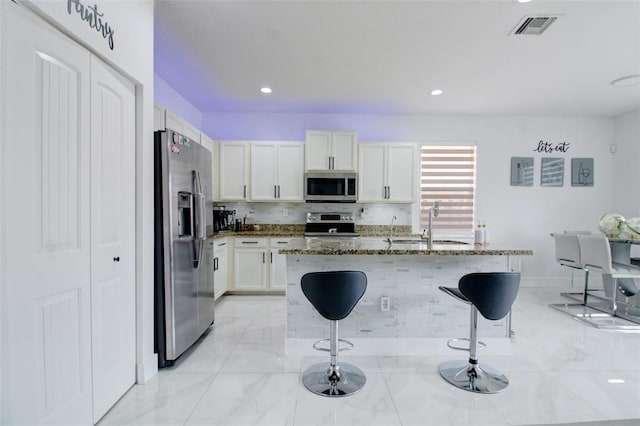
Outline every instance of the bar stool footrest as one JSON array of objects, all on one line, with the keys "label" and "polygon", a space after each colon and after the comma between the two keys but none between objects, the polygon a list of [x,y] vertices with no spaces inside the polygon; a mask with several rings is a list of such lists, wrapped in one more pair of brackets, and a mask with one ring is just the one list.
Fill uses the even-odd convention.
[{"label": "bar stool footrest", "polygon": [[[338,339],[338,344],[343,343],[348,346],[338,347],[338,353],[341,352],[350,350],[354,347],[353,343],[345,339]],[[313,345],[313,349],[314,349],[319,351],[330,352],[330,348],[322,347],[319,345],[325,342],[330,342],[330,339],[323,339],[316,341]]]},{"label": "bar stool footrest", "polygon": [[[469,352],[470,350],[470,338],[452,338],[447,341],[447,346],[451,349]],[[481,350],[486,348],[488,346],[483,342],[479,340],[477,351]],[[465,342],[468,344],[465,346],[456,346],[455,344],[460,342]]]}]

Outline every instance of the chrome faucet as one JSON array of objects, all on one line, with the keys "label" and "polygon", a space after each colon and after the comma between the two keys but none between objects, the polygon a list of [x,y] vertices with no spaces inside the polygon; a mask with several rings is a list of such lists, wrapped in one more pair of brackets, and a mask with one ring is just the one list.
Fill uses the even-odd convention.
[{"label": "chrome faucet", "polygon": [[[428,220],[427,241],[427,245],[430,250],[433,242],[432,223],[433,217],[437,217],[439,214],[439,201],[435,201],[432,207],[428,208]],[[424,230],[423,235],[424,237]]]},{"label": "chrome faucet", "polygon": [[389,235],[387,239],[388,244],[392,244],[393,242],[393,236],[392,238],[393,228],[394,223],[397,219],[397,216],[394,215],[392,218],[391,223],[389,229]]}]

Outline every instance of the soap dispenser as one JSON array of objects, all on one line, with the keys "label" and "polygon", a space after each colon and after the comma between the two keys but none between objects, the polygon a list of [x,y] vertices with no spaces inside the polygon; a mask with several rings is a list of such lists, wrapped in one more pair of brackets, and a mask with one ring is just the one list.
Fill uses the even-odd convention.
[{"label": "soap dispenser", "polygon": [[474,243],[477,245],[481,245],[485,242],[483,229],[480,222],[478,222],[478,224],[474,234]]}]

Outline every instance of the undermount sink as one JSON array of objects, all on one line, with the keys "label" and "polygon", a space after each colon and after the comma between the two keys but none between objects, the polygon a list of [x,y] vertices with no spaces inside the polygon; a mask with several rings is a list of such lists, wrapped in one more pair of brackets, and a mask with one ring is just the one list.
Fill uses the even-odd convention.
[{"label": "undermount sink", "polygon": [[[427,244],[427,239],[393,239],[391,244]],[[468,245],[468,242],[452,240],[434,240],[432,244],[445,245]],[[384,240],[387,241],[389,240]]]}]

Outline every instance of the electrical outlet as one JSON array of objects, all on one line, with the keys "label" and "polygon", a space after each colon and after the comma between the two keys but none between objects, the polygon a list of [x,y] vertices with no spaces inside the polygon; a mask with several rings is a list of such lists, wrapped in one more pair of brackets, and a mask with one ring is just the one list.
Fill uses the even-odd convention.
[{"label": "electrical outlet", "polygon": [[283,209],[282,213],[283,217],[287,217],[289,214],[288,209]]},{"label": "electrical outlet", "polygon": [[384,312],[389,311],[390,309],[390,297],[388,296],[381,296],[380,299],[380,310]]}]

